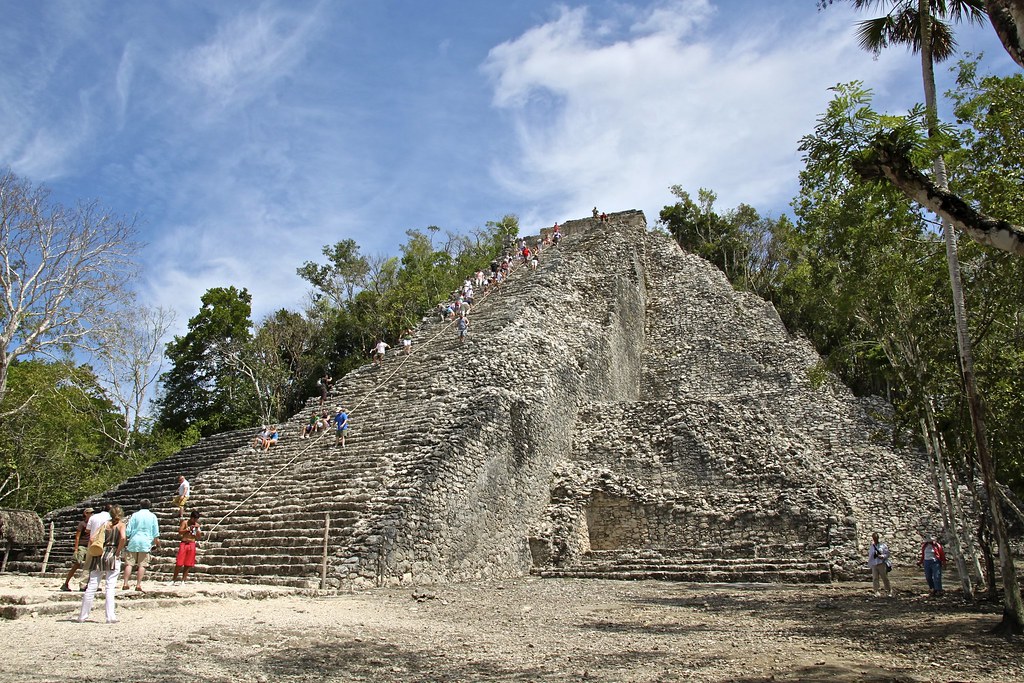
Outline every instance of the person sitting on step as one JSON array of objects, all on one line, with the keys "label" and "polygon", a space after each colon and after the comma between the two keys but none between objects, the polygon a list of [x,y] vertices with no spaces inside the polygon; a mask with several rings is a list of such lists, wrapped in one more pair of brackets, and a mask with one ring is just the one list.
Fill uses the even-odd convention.
[{"label": "person sitting on step", "polygon": [[314,410],[311,414],[306,426],[304,428],[300,439],[304,439],[309,438],[312,434],[316,432],[319,421],[319,417]]},{"label": "person sitting on step", "polygon": [[255,436],[249,452],[256,452],[257,449],[262,448],[264,440],[270,437],[270,427],[267,425],[263,425],[260,433]]},{"label": "person sitting on step", "polygon": [[272,425],[265,436],[261,437],[263,452],[268,452],[272,446],[277,444],[279,437],[279,432],[276,425]]}]

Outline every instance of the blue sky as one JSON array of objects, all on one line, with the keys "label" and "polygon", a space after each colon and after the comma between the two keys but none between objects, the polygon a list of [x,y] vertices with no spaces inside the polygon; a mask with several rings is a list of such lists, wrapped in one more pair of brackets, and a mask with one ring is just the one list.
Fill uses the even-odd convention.
[{"label": "blue sky", "polygon": [[[525,232],[600,210],[642,209],[652,225],[661,207],[673,201],[669,185],[715,190],[722,210],[744,202],[774,216],[787,210],[801,165],[796,141],[811,130],[835,83],[861,79],[876,92],[876,106],[896,113],[922,99],[917,58],[898,48],[874,58],[856,46],[853,13],[842,3],[818,13],[814,0],[669,0],[658,2],[540,2],[338,0],[106,2],[0,0],[0,165],[49,188],[60,202],[94,199],[121,215],[138,217],[145,273],[138,286],[143,302],[176,308],[180,333],[208,287],[245,286],[253,294],[255,319],[281,307],[301,309],[309,287],[294,272],[306,260],[321,260],[321,246],[353,237],[367,254],[395,254],[407,230],[434,225],[460,233],[515,212]],[[1015,69],[988,25],[958,32],[962,48],[985,51],[985,70],[1011,74]],[[947,68],[940,67],[940,92],[949,86]]]}]

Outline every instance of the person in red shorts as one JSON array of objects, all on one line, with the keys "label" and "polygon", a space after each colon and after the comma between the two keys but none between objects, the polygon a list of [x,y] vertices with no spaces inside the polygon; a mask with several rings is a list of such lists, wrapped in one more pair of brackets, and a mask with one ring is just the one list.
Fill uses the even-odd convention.
[{"label": "person in red shorts", "polygon": [[181,539],[179,546],[172,580],[172,584],[177,583],[179,574],[181,572],[183,582],[187,581],[190,570],[195,567],[197,542],[200,537],[199,511],[192,511],[188,520],[182,520],[179,527],[179,532]]}]

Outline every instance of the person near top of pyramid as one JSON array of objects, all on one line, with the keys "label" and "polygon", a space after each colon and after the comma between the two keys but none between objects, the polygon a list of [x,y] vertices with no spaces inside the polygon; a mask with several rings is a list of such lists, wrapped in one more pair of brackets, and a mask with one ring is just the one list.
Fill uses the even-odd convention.
[{"label": "person near top of pyramid", "polygon": [[317,380],[317,385],[320,391],[320,401],[319,405],[322,406],[327,403],[328,393],[333,383],[333,379],[329,373],[325,372],[324,376]]}]

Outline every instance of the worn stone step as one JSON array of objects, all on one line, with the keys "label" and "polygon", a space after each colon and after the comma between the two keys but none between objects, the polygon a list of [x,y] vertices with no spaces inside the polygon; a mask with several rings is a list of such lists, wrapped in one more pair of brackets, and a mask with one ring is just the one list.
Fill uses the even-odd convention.
[{"label": "worn stone step", "polygon": [[613,570],[603,571],[593,568],[548,569],[538,570],[533,573],[545,578],[580,578],[630,580],[659,580],[700,583],[831,583],[831,574],[827,571],[741,571],[721,570],[661,571],[655,570],[619,571]]}]

